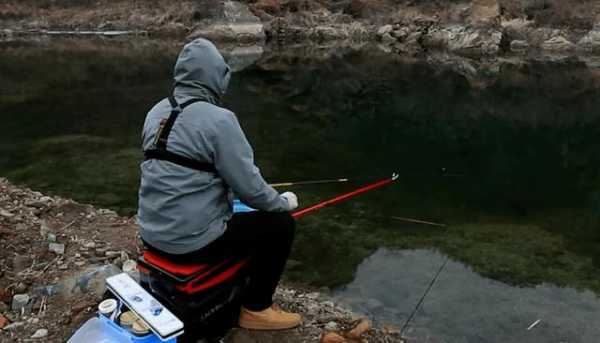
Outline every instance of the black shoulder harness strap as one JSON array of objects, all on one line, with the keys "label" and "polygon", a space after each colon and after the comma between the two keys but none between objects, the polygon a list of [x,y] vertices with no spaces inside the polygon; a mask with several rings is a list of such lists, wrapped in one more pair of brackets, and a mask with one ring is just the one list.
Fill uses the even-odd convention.
[{"label": "black shoulder harness strap", "polygon": [[170,162],[182,166],[204,172],[216,173],[217,171],[213,164],[199,161],[168,151],[167,148],[168,137],[177,118],[184,108],[196,102],[204,101],[201,99],[193,98],[179,105],[171,92],[168,99],[172,107],[169,117],[161,122],[158,132],[156,134],[155,144],[156,148],[144,151],[144,156],[145,160],[153,159],[169,161]]}]

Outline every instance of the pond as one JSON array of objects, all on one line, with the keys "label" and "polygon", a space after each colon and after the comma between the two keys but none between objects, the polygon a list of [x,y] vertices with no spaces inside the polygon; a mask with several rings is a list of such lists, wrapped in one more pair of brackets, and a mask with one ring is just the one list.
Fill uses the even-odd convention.
[{"label": "pond", "polygon": [[[544,61],[516,59],[480,61],[435,54],[421,59],[400,58],[369,47],[362,49],[272,49],[260,55],[251,51],[228,58],[238,66],[225,102],[236,113],[256,151],[257,164],[270,182],[350,177],[352,183],[291,187],[304,206],[398,172],[400,177],[394,185],[301,219],[293,256],[286,275],[289,280],[336,288],[354,281],[358,264],[380,248],[407,249],[434,248],[466,266],[475,274],[511,286],[534,287],[542,284],[600,293],[600,116],[600,78],[598,71],[577,58]],[[3,133],[0,137],[0,175],[36,189],[117,210],[123,214],[135,214],[140,158],[140,131],[146,111],[169,92],[171,69],[180,46],[170,42],[102,40],[94,41],[55,40],[36,42],[16,42],[0,44],[0,109]],[[408,218],[444,224],[440,227],[411,222],[398,218]],[[386,306],[407,308],[405,303],[390,301]],[[576,291],[570,291],[573,303],[581,301]],[[493,305],[482,300],[478,306]],[[422,271],[429,278],[431,269]]]}]

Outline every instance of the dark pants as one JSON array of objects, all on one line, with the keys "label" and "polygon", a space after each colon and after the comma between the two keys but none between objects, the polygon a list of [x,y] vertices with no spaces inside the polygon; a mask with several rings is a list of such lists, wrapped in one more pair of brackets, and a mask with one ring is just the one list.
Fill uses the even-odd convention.
[{"label": "dark pants", "polygon": [[227,224],[227,229],[223,235],[207,246],[197,251],[179,255],[168,254],[158,250],[146,244],[148,248],[178,264],[209,263],[222,260],[232,256],[249,256],[250,260],[247,268],[250,280],[242,306],[252,311],[261,311],[271,306],[273,295],[284,270],[285,265],[290,253],[295,233],[295,221],[289,213],[285,212],[278,213],[272,212],[253,211],[255,212],[236,213]]}]

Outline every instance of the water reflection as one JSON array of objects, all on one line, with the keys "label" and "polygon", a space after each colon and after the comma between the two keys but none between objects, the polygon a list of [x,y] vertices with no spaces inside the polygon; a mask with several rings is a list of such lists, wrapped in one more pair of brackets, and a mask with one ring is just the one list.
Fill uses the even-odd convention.
[{"label": "water reflection", "polygon": [[[451,260],[426,298],[406,334],[417,342],[447,342],[451,343],[500,342],[538,343],[543,342],[565,342],[596,343],[600,336],[600,299],[590,291],[578,291],[572,288],[563,288],[547,284],[531,287],[520,288],[482,277],[461,263]],[[336,297],[360,312],[371,314],[380,321],[402,326],[446,257],[438,252],[429,250],[398,250],[380,249],[358,266],[355,280],[336,292]],[[539,318],[539,324],[528,330]]]}]

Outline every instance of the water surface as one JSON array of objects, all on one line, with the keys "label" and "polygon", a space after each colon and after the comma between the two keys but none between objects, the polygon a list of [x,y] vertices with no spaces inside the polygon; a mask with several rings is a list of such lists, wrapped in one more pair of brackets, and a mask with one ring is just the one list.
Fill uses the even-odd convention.
[{"label": "water surface", "polygon": [[[372,50],[335,50],[305,54],[290,50],[270,51],[255,61],[242,59],[246,67],[235,73],[225,104],[236,112],[256,152],[257,163],[270,182],[346,177],[354,179],[353,183],[295,188],[303,206],[352,189],[363,183],[398,172],[401,178],[393,185],[301,220],[287,278],[321,286],[337,287],[353,281],[358,264],[381,247],[412,249],[433,247],[470,268],[465,278],[488,280],[473,283],[482,294],[496,293],[514,302],[527,296],[553,303],[561,299],[556,312],[564,315],[587,301],[595,309],[594,292],[600,292],[600,115],[599,73],[576,58],[562,61],[484,61],[487,67],[476,68],[478,61],[433,57],[412,61]],[[0,110],[3,133],[0,137],[0,175],[36,189],[119,210],[123,214],[135,214],[141,127],[146,111],[168,93],[171,69],[180,45],[153,41],[84,41],[56,40],[48,42],[0,44]],[[442,327],[475,327],[475,318],[463,324],[452,322],[456,307],[428,304],[444,315],[425,324],[444,340],[460,331],[450,331]],[[372,289],[388,294],[401,289],[405,300],[418,295],[422,285],[414,286],[395,277],[404,271],[401,262],[389,288],[383,280]],[[542,301],[515,310],[519,329],[548,311]],[[402,302],[386,297],[380,301],[400,317],[384,312],[381,317],[398,323],[413,301]],[[498,308],[497,299],[482,296],[473,304],[480,313]],[[506,330],[494,325],[494,317],[484,317],[481,334],[496,331],[501,338]],[[447,224],[441,227],[408,223],[392,217],[407,217]],[[462,293],[462,283],[447,281],[448,292]],[[597,318],[582,317],[581,330],[586,331]],[[421,277],[429,278],[432,270],[423,267]],[[508,286],[529,287],[535,295]],[[587,343],[587,333],[572,334]]]},{"label": "water surface", "polygon": [[[478,342],[518,342],[523,343],[556,342],[589,343],[597,342],[600,335],[600,299],[592,292],[559,287],[549,284],[519,288],[482,277],[461,263],[451,260],[446,265],[403,334],[417,342],[473,343]],[[403,326],[447,256],[428,250],[412,250],[394,251],[380,249],[358,266],[355,280],[335,293],[338,300],[383,322],[392,323]]]}]

